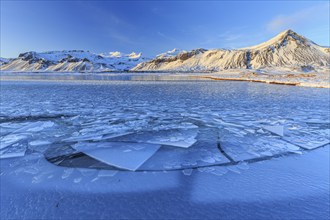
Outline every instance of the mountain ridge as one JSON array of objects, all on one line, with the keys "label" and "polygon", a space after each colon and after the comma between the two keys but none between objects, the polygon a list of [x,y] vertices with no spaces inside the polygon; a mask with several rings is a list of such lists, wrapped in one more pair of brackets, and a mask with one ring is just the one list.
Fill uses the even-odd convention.
[{"label": "mountain ridge", "polygon": [[93,72],[116,71],[128,71],[139,63],[148,59],[143,57],[142,58],[142,53],[137,53],[133,52],[129,54],[123,54],[119,52],[114,52],[98,54],[82,50],[64,50],[60,51],[53,51],[39,52],[31,51],[19,54],[20,55],[16,58],[2,64],[0,68],[3,71],[20,71],[24,72],[29,71],[52,72]]},{"label": "mountain ridge", "polygon": [[156,58],[147,62],[141,63],[132,69],[134,71],[218,71],[229,69],[255,69],[275,67],[276,68],[281,67],[304,68],[308,65],[310,70],[319,67],[329,67],[330,63],[329,52],[330,54],[330,49],[319,45],[289,29],[282,32],[273,38],[263,43],[254,46],[236,49],[211,49],[213,50],[198,49],[199,53],[194,53],[195,50],[189,51],[185,53],[181,53],[176,56],[168,58]]},{"label": "mountain ridge", "polygon": [[220,71],[230,69],[255,69],[278,68],[289,68],[304,71],[314,70],[318,68],[330,68],[330,48],[321,46],[289,29],[282,32],[269,40],[254,46],[236,49],[206,49],[200,48],[188,51],[176,49],[171,50],[158,55],[152,59],[142,57],[142,53],[138,53],[124,54],[117,51],[113,52],[97,54],[88,51],[76,50],[51,51],[38,53],[33,51],[22,53],[16,58],[12,59],[0,59],[0,67],[1,71],[15,71],[20,72],[29,71],[52,72],[94,72],[117,71],[166,71],[185,72],[189,71],[194,72],[209,72]]}]

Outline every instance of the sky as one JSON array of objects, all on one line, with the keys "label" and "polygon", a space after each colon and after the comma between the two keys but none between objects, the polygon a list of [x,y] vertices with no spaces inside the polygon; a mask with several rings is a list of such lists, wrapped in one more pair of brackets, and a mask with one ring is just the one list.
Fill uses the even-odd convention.
[{"label": "sky", "polygon": [[144,56],[151,57],[174,48],[189,50],[199,48],[213,49],[218,48],[226,48],[231,49],[250,46],[264,42],[284,30],[291,29],[321,45],[330,46],[329,25],[329,16],[330,6],[328,1],[105,1],[68,1],[60,0],[18,1],[1,0],[1,12],[0,57],[17,57],[19,53],[29,51],[43,52],[41,51],[81,49],[97,53],[119,51],[124,53],[137,52],[142,52]]}]

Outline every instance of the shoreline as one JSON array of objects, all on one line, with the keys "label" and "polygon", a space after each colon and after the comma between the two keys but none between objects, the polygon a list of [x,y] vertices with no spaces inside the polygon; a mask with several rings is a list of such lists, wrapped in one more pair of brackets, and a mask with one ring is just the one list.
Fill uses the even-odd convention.
[{"label": "shoreline", "polygon": [[218,81],[231,81],[250,82],[256,83],[275,84],[280,85],[297,86],[304,87],[319,88],[323,88],[330,89],[330,85],[319,85],[311,83],[301,82],[295,82],[277,81],[273,81],[265,79],[258,79],[240,78],[229,78],[223,77],[205,76],[197,76],[195,77],[201,78],[213,80]]},{"label": "shoreline", "polygon": [[64,81],[68,82],[77,81],[94,81],[98,82],[107,81],[206,81],[235,81],[259,83],[306,87],[321,88],[330,88],[330,73],[326,72],[309,73],[293,72],[268,72],[258,73],[254,71],[246,71],[232,70],[232,71],[208,73],[198,72],[183,73],[175,72],[129,72],[118,72],[96,73],[63,72],[8,72],[0,71],[0,81],[56,81],[60,82]]}]

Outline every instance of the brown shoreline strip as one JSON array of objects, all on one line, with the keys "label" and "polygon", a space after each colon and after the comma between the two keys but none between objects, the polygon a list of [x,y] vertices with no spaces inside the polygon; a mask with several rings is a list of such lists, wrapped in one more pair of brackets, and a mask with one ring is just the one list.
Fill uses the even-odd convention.
[{"label": "brown shoreline strip", "polygon": [[250,79],[246,79],[230,78],[220,78],[209,76],[194,76],[197,78],[202,78],[214,80],[225,81],[242,81],[251,82],[264,83],[273,84],[288,85],[293,86],[297,86],[301,83],[292,83],[282,82],[270,81],[270,82],[262,80]]}]

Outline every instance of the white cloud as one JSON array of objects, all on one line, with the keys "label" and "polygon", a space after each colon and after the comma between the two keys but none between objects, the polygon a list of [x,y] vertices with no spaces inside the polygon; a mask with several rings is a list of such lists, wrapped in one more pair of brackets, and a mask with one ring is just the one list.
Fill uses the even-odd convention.
[{"label": "white cloud", "polygon": [[301,10],[289,15],[279,15],[274,18],[269,22],[267,24],[267,30],[273,32],[282,31],[280,30],[291,28],[299,27],[305,25],[313,25],[313,23],[320,22],[324,22],[324,21],[328,22],[329,16],[329,2],[321,4],[305,9]]}]

